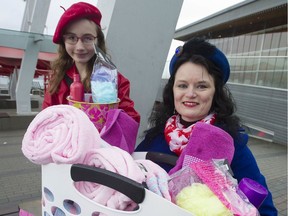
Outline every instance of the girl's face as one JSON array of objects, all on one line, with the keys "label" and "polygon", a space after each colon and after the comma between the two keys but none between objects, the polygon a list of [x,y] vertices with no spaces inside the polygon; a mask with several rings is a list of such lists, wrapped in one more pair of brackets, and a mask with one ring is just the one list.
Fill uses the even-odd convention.
[{"label": "girl's face", "polygon": [[174,99],[175,108],[177,112],[181,115],[182,119],[188,122],[194,122],[202,119],[206,117],[209,113],[212,103],[215,91],[214,79],[203,66],[195,64],[190,62],[186,62],[180,66],[176,72],[175,79],[173,87]]},{"label": "girl's face", "polygon": [[[89,20],[85,19],[83,19],[73,23],[67,28],[63,37],[65,45],[65,48],[67,52],[74,61],[75,61],[76,65],[80,64],[84,65],[93,57],[95,53],[94,48],[94,43],[97,43],[97,25],[93,22]],[[75,41],[72,44],[71,41]]]}]

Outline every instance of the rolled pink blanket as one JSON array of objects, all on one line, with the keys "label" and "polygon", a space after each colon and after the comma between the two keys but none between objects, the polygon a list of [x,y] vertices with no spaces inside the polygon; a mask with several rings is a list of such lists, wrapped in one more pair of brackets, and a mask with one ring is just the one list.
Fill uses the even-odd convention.
[{"label": "rolled pink blanket", "polygon": [[[125,151],[117,147],[112,146],[104,148],[94,149],[88,152],[84,160],[84,164],[96,167],[105,169],[124,176],[134,180],[140,183],[145,182],[145,177],[138,166],[134,161],[131,155]],[[96,202],[114,209],[123,210],[129,210],[133,209],[136,205],[132,200],[123,194],[115,190],[105,186],[99,184],[88,182],[76,182],[75,186],[80,193],[87,197]]]},{"label": "rolled pink blanket", "polygon": [[38,164],[46,164],[51,162],[58,163],[66,163],[70,164],[75,163],[82,163],[88,150],[100,147],[104,141],[100,137],[99,133],[93,124],[84,112],[72,106],[66,105],[55,105],[42,110],[32,121],[28,127],[22,141],[22,153],[32,162]]}]

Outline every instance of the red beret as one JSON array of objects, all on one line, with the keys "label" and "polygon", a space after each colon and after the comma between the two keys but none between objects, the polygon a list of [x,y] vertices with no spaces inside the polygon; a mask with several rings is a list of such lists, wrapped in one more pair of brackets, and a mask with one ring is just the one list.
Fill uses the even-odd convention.
[{"label": "red beret", "polygon": [[56,28],[53,38],[53,42],[57,44],[59,44],[60,43],[64,28],[72,21],[73,21],[84,18],[88,19],[94,22],[100,27],[101,27],[100,22],[102,17],[101,13],[98,8],[90,4],[83,2],[79,2],[74,4],[65,11],[61,17]]}]

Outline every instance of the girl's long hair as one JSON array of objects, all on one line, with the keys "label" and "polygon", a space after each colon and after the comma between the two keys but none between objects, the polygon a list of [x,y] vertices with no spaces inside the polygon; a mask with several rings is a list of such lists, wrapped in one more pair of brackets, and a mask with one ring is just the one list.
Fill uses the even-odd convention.
[{"label": "girl's long hair", "polygon": [[[50,94],[53,94],[57,92],[59,84],[62,81],[67,70],[71,68],[73,64],[73,60],[66,51],[64,41],[62,40],[59,45],[58,48],[58,54],[57,59],[52,62],[51,65],[52,73],[49,80],[49,86],[48,90]],[[90,91],[91,86],[90,85],[90,78],[95,60],[96,58],[96,53],[89,61],[86,68],[89,74],[87,74],[87,75],[83,81],[84,87],[86,91]],[[98,47],[106,54],[107,50],[106,48],[104,35],[100,27],[98,25],[96,30],[97,32]]]}]

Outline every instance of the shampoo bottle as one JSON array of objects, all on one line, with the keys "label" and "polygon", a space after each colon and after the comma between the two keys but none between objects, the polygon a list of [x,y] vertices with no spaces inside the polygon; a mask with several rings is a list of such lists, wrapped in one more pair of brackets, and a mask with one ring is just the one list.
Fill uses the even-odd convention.
[{"label": "shampoo bottle", "polygon": [[84,87],[81,81],[80,80],[80,75],[75,73],[73,76],[73,82],[70,86],[70,99],[75,100],[73,101],[78,101],[83,102],[84,100]]}]

